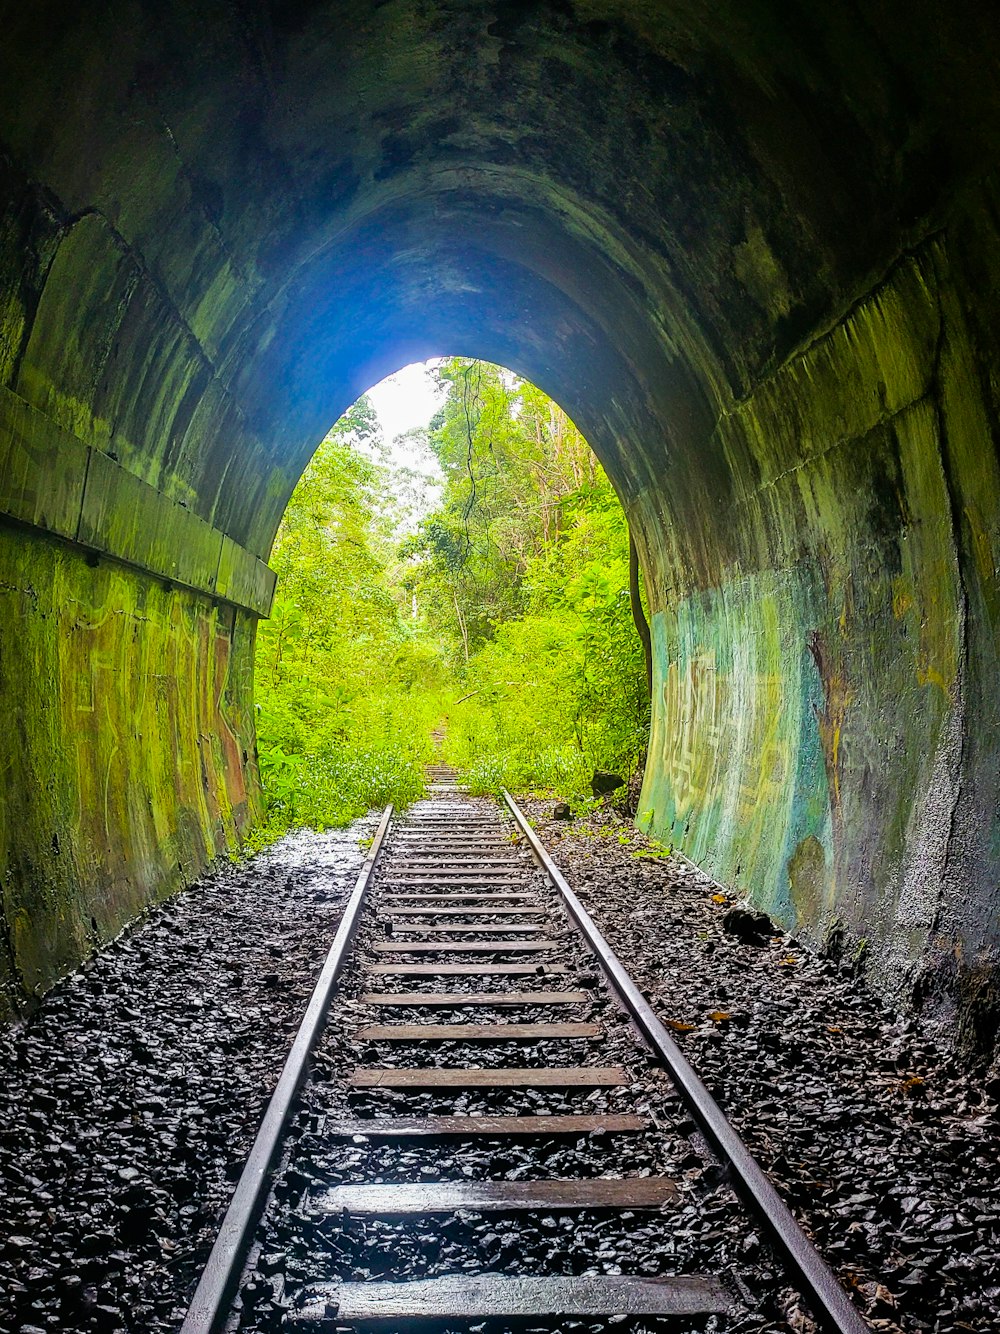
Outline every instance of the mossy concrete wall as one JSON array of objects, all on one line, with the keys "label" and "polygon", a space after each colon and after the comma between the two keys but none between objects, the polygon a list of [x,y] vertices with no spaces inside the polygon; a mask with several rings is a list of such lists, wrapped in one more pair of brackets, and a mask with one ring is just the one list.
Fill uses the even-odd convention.
[{"label": "mossy concrete wall", "polygon": [[[654,731],[643,801],[646,823],[805,935],[865,948],[874,973],[893,994],[933,1000],[982,1046],[996,1014],[1000,832],[996,802],[997,246],[1000,28],[974,0],[891,0],[862,12],[848,1],[412,0],[142,6],[125,0],[74,10],[51,1],[5,15],[0,72],[0,511],[23,524],[2,537],[12,568],[1,645],[5,717],[22,718],[0,870],[22,986],[37,990],[88,949],[89,905],[107,894],[107,929],[223,846],[254,799],[248,618],[267,607],[267,551],[295,481],[329,424],[368,385],[411,359],[438,353],[481,355],[525,373],[568,408],[607,465],[638,534],[658,647]],[[96,670],[108,696],[78,733],[74,766],[47,700],[86,697]],[[129,730],[140,661],[171,704],[142,703],[141,746]],[[74,640],[75,605],[116,608],[101,639]],[[123,664],[117,676],[93,667],[100,652]],[[27,587],[41,600],[22,631]]]},{"label": "mossy concrete wall", "polygon": [[0,942],[0,1013],[15,1013],[25,999],[43,991],[102,942],[117,934],[149,901],[189,882],[217,855],[238,845],[239,831],[255,814],[250,758],[254,735],[249,711],[255,619],[251,615],[160,583],[108,562],[90,566],[81,552],[42,536],[0,527],[0,620],[5,628],[0,659],[0,696],[5,702],[0,748],[3,800],[0,804],[0,884],[5,932]]},{"label": "mossy concrete wall", "polygon": [[955,1010],[971,1046],[988,1049],[995,1037],[1000,865],[997,818],[1000,807],[1000,604],[997,597],[1000,479],[994,442],[999,415],[993,319],[1000,254],[990,195],[983,193],[912,253],[902,257],[872,293],[720,420],[716,435],[742,486],[704,538],[707,551],[724,556],[704,586],[680,590],[677,569],[650,558],[673,591],[655,618],[656,703],[652,755],[642,797],[643,821],[725,882],[742,886],[779,921],[818,943],[863,950],[892,994],[941,1001]]}]

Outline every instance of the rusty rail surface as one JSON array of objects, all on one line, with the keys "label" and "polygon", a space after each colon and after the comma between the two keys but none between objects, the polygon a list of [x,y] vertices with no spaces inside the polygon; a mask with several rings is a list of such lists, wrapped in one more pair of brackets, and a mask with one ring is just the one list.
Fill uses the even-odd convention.
[{"label": "rusty rail surface", "polygon": [[387,834],[393,809],[391,804],[385,808],[367,857],[362,867],[315,986],[198,1285],[181,1328],[181,1334],[215,1334],[225,1320],[257,1222],[266,1199],[266,1192],[297,1092],[305,1076],[311,1052],[322,1033],[337,977],[347,956],[380,852]]},{"label": "rusty rail surface", "polygon": [[587,941],[613,989],[651,1047],[662,1060],[678,1092],[709,1144],[730,1170],[733,1185],[764,1226],[795,1283],[810,1304],[814,1316],[830,1334],[872,1334],[869,1327],[711,1094],[637,987],[535,833],[509,792],[502,790],[505,801],[538,862],[560,894],[570,916]]}]

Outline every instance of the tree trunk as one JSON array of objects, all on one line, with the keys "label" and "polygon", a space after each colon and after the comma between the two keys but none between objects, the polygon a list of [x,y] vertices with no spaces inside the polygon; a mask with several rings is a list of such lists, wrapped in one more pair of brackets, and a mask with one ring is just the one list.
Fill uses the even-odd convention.
[{"label": "tree trunk", "polygon": [[639,581],[639,565],[637,548],[630,528],[629,533],[629,588],[631,612],[636,629],[643,646],[645,664],[647,693],[652,698],[652,656],[650,627],[642,604]]}]

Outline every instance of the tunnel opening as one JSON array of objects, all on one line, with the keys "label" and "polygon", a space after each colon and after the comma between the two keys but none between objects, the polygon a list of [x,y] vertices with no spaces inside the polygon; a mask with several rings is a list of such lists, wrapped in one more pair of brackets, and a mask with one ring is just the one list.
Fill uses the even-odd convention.
[{"label": "tunnel opening", "polygon": [[472,794],[549,789],[556,798],[585,805],[598,794],[633,812],[647,746],[649,705],[645,657],[633,622],[643,614],[625,514],[600,463],[568,415],[540,390],[505,368],[475,360],[441,357],[390,376],[358,399],[326,434],[290,499],[269,557],[278,582],[270,616],[257,630],[254,714],[268,825],[249,837],[252,846],[302,824],[320,828],[345,822],[389,801],[403,809],[425,788],[425,768],[432,761],[457,769]]},{"label": "tunnel opening", "polygon": [[0,65],[0,275],[0,611],[5,631],[0,677],[11,725],[0,739],[3,1011],[13,1015],[83,957],[149,903],[191,879],[260,816],[250,706],[254,626],[271,608],[270,544],[297,478],[330,420],[393,367],[448,346],[513,366],[569,409],[614,481],[634,533],[650,603],[654,663],[651,745],[641,806],[650,829],[728,884],[738,877],[755,904],[815,943],[841,930],[889,995],[919,1002],[979,1033],[995,1007],[998,859],[997,551],[1000,502],[996,381],[998,37],[983,7],[886,4],[860,19],[854,5],[530,4],[267,5],[148,9],[114,1],[98,14],[45,5],[7,15]]}]

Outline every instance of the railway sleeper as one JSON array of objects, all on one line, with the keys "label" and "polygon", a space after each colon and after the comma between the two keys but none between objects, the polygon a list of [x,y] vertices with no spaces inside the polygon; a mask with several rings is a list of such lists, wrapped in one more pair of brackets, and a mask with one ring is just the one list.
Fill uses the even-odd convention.
[{"label": "railway sleeper", "polygon": [[620,1276],[570,1276],[508,1277],[490,1274],[448,1276],[434,1279],[395,1283],[373,1282],[310,1286],[304,1307],[289,1322],[301,1334],[382,1324],[388,1321],[437,1320],[472,1321],[498,1317],[516,1320],[578,1316],[657,1316],[683,1318],[687,1329],[694,1318],[737,1313],[741,1305],[730,1289],[718,1278],[701,1275],[684,1275],[661,1279]]},{"label": "railway sleeper", "polygon": [[[579,914],[552,864],[513,803],[514,823],[446,783],[390,834],[387,813],[326,967],[327,1001],[341,967],[346,965],[351,1005],[333,1008],[308,1084],[299,1097],[299,1139],[290,1137],[256,1244],[249,1280],[231,1312],[232,1265],[251,1234],[260,1187],[280,1145],[256,1146],[238,1192],[194,1301],[181,1334],[220,1334],[223,1329],[319,1331],[413,1329],[429,1322],[453,1328],[531,1329],[580,1317],[640,1320],[687,1331],[745,1311],[746,1305],[718,1272],[665,1272],[714,1268],[704,1251],[684,1259],[670,1247],[685,1236],[698,1193],[679,1177],[698,1157],[686,1136],[691,1123],[660,1077],[649,1084],[647,1053],[610,1003],[614,990],[593,974],[603,944]],[[497,1228],[514,1227],[515,1272],[494,1273],[488,1252],[477,1273],[442,1241],[499,1215]],[[639,1218],[653,1219],[653,1252],[635,1251],[635,1273],[601,1273],[592,1214],[631,1236]],[[477,1007],[488,1022],[374,1022],[378,1011],[404,1007],[455,1010]],[[537,1018],[542,1006],[589,1006],[570,1023]],[[593,1065],[572,1064],[579,1040],[604,1043]],[[375,991],[410,978],[434,979],[428,991]],[[318,1039],[325,1005],[313,998],[307,1054]],[[354,1043],[376,1044],[360,1056],[379,1063],[344,1068]],[[529,1009],[519,1023],[490,1019],[489,1008]],[[424,1236],[432,1246],[414,1273],[405,1261]],[[856,1334],[863,1328],[841,1310],[829,1328]],[[521,1066],[522,1050],[503,1043],[539,1043],[528,1057],[548,1063]],[[539,1233],[557,1237],[562,1256],[537,1247]],[[261,1248],[277,1236],[289,1254],[266,1257]],[[595,1253],[575,1251],[580,1228]],[[359,1007],[374,1020],[358,1026]]]}]

